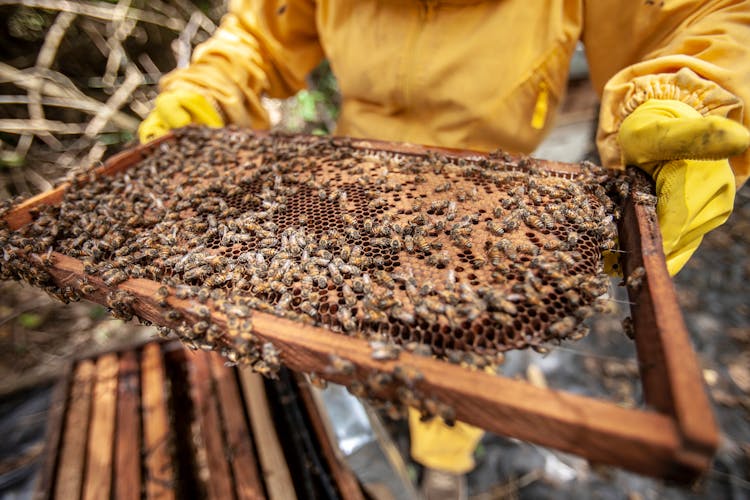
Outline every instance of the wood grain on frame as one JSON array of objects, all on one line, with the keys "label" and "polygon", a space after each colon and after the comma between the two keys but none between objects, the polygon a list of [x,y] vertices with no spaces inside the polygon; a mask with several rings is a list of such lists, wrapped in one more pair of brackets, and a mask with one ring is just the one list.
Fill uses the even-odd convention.
[{"label": "wood grain on frame", "polygon": [[255,499],[264,498],[263,488],[254,454],[253,441],[247,423],[241,397],[234,370],[225,366],[226,359],[213,352],[209,357],[210,371],[216,387],[216,395],[220,408],[226,443],[227,459],[231,465],[236,493],[239,499]]},{"label": "wood grain on frame", "polygon": [[74,369],[64,428],[66,429],[62,439],[54,497],[60,499],[81,497],[83,484],[86,447],[88,433],[92,390],[96,373],[95,364],[90,360],[83,360],[78,363]]},{"label": "wood grain on frame", "polygon": [[170,432],[166,391],[166,378],[160,344],[155,343],[145,345],[143,349],[141,365],[143,426],[144,480],[147,499],[171,500],[175,498],[175,469],[170,453]]},{"label": "wood grain on frame", "polygon": [[206,461],[209,473],[206,483],[208,498],[220,500],[232,497],[232,479],[225,450],[221,418],[218,409],[210,372],[208,354],[202,351],[197,351],[186,357],[190,360],[188,376],[191,397],[195,414],[200,430],[200,442],[205,451]]},{"label": "wood grain on frame", "polygon": [[84,500],[96,500],[104,498],[109,498],[110,494],[113,468],[113,458],[117,394],[118,359],[116,354],[109,353],[98,358],[96,364],[96,379],[93,392],[91,418],[87,448],[87,454],[85,479],[83,495]]},{"label": "wood grain on frame", "polygon": [[114,482],[113,487],[115,500],[139,500],[141,496],[141,426],[140,403],[140,380],[139,367],[136,352],[132,351],[124,351],[120,357],[118,376],[117,423],[116,433]]},{"label": "wood grain on frame", "polygon": [[243,393],[250,420],[268,496],[270,500],[292,500],[297,498],[286,460],[280,444],[268,403],[262,377],[248,368],[240,368],[239,373]]}]

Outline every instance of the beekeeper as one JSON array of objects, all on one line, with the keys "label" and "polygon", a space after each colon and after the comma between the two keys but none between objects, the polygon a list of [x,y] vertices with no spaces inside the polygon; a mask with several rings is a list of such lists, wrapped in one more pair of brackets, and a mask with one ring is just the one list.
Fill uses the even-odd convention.
[{"label": "beekeeper", "polygon": [[[355,1],[299,0],[233,0],[217,32],[194,51],[191,64],[162,77],[154,111],[140,124],[139,137],[143,142],[190,123],[218,126],[228,123],[264,130],[270,124],[259,97],[287,98],[305,87],[305,77],[324,58],[329,61],[342,93],[342,107],[335,134],[487,151],[499,148],[518,153],[531,153],[551,128],[555,112],[565,93],[570,58],[579,40],[584,42],[592,84],[602,98],[597,143],[604,166],[638,165],[655,179],[658,196],[657,208],[670,274],[679,271],[699,245],[705,233],[723,223],[732,211],[735,190],[749,177],[748,127],[750,116],[743,105],[750,97],[750,2],[679,0],[550,0],[543,2],[459,0],[363,0]],[[413,430],[412,455],[427,467],[461,474],[473,468],[472,452],[481,432],[460,424],[451,430],[434,423]]]}]

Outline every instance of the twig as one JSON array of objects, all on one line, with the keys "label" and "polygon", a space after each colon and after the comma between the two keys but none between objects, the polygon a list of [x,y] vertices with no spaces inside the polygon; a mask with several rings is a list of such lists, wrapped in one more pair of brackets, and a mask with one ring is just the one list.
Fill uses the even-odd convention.
[{"label": "twig", "polygon": [[192,51],[192,41],[197,31],[200,24],[199,16],[197,16],[197,12],[194,12],[191,16],[186,28],[180,34],[176,42],[175,58],[176,58],[178,68],[186,67],[189,63]]},{"label": "twig", "polygon": [[31,146],[33,142],[33,134],[29,133],[23,133],[19,139],[14,152],[15,155],[20,158],[25,158],[27,153]]},{"label": "twig", "polygon": [[24,171],[27,177],[31,182],[36,187],[39,192],[43,192],[52,189],[53,185],[47,179],[42,176],[32,168],[26,167]]},{"label": "twig", "polygon": [[92,165],[100,161],[103,157],[106,152],[106,145],[98,141],[93,144],[86,156],[85,163],[87,165]]},{"label": "twig", "polygon": [[[46,35],[44,43],[38,54],[35,66],[38,69],[48,70],[53,63],[61,42],[70,25],[76,17],[76,15],[68,12],[61,12],[56,18]],[[45,119],[44,109],[41,103],[41,80],[33,80],[31,85],[28,90],[29,102],[28,108],[30,118],[35,120],[40,119]],[[36,135],[54,149],[58,150],[62,148],[62,144],[47,131],[42,131]],[[28,151],[28,147],[23,153],[16,148],[16,153],[24,157]],[[31,147],[31,141],[27,144]]]},{"label": "twig", "polygon": [[[133,92],[143,81],[143,76],[134,64],[129,64],[126,70],[126,79],[113,95],[109,98],[107,102],[90,122],[84,133],[88,137],[93,137],[99,133],[105,126],[109,122],[111,117],[121,108]],[[135,128],[129,129],[134,131]]]},{"label": "twig", "polygon": [[206,31],[210,35],[216,30],[216,26],[211,19],[210,19],[199,9],[192,3],[185,0],[172,0],[186,13],[191,13],[190,20],[192,22],[194,17],[197,17],[200,27]]},{"label": "twig", "polygon": [[56,18],[54,23],[50,28],[47,34],[43,45],[38,54],[36,64],[37,68],[42,68],[49,69],[53,62],[59,49],[60,44],[67,30],[73,21],[78,15],[70,12],[61,12]]},{"label": "twig", "polygon": [[[9,65],[0,62],[0,80],[7,81],[21,88],[26,89],[30,88],[32,80],[39,78],[44,79],[40,88],[42,95],[54,98],[62,98],[69,101],[82,111],[95,115],[104,104],[85,95],[66,77],[59,73],[49,70],[40,75],[35,69],[19,70]],[[135,130],[139,124],[139,120],[126,114],[119,112],[113,115],[110,121],[120,129]]]},{"label": "twig", "polygon": [[[83,134],[88,127],[88,123],[67,123],[46,119],[42,120],[20,119],[0,119],[0,131],[11,133],[22,133],[27,132],[36,133],[40,131],[47,130],[53,133],[67,135]],[[110,126],[99,131],[113,132],[119,130],[119,127]]]},{"label": "twig", "polygon": [[84,18],[79,24],[81,28],[85,31],[89,38],[103,56],[107,57],[108,55],[109,47],[106,40],[100,32],[97,25],[92,19]]},{"label": "twig", "polygon": [[[55,11],[64,11],[86,16],[107,21],[113,20],[115,7],[99,2],[93,2],[80,0],[75,2],[67,0],[0,0],[0,6],[11,5],[23,5],[28,7],[39,8]],[[131,7],[128,11],[126,17],[133,20],[149,23],[167,28],[176,32],[180,32],[185,26],[183,19],[173,18]]]},{"label": "twig", "polygon": [[145,71],[144,77],[146,78],[146,83],[156,83],[162,74],[161,70],[158,68],[149,55],[149,54],[144,52],[138,56],[138,62]]},{"label": "twig", "polygon": [[127,38],[137,23],[126,19],[127,12],[130,6],[130,0],[119,0],[114,11],[115,16],[110,23],[110,30],[112,34],[107,41],[109,52],[103,82],[109,87],[113,86],[119,70],[122,66],[126,56],[121,42]]}]

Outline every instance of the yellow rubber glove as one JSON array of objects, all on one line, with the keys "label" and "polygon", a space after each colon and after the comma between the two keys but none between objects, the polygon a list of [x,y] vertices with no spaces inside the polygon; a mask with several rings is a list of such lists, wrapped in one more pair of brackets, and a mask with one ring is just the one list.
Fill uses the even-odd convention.
[{"label": "yellow rubber glove", "polygon": [[669,273],[673,276],[682,268],[699,245],[706,233],[724,223],[732,211],[736,187],[733,172],[727,159],[743,152],[750,143],[750,134],[740,123],[718,116],[703,116],[692,107],[679,101],[651,99],[636,108],[621,124],[618,136],[623,156],[623,164],[634,165],[649,173],[655,181],[658,200],[657,211]]},{"label": "yellow rubber glove", "polygon": [[191,124],[201,124],[213,127],[220,127],[224,125],[224,121],[218,112],[208,100],[198,93],[184,90],[174,90],[163,93],[156,97],[154,109],[139,126],[138,133],[140,142],[144,143],[164,135],[171,130]]},{"label": "yellow rubber glove", "polygon": [[448,426],[441,418],[436,417],[426,422],[420,421],[420,412],[410,407],[409,412],[409,421],[411,444],[411,456],[417,462],[426,467],[454,474],[465,474],[474,468],[474,451],[484,432],[482,429],[457,421],[453,427]]}]

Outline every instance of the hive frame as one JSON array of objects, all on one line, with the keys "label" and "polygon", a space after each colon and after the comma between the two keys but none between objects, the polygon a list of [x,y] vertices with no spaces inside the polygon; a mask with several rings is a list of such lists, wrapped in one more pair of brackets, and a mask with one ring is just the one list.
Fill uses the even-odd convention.
[{"label": "hive frame", "polygon": [[[624,206],[619,231],[625,277],[641,265],[647,271],[640,287],[629,287],[636,345],[646,409],[628,409],[598,399],[533,386],[526,382],[492,375],[403,351],[397,360],[373,360],[368,342],[259,311],[253,314],[253,332],[261,341],[273,343],[281,352],[282,363],[296,371],[314,373],[333,382],[346,385],[352,378],[327,371],[331,353],[348,360],[355,366],[355,378],[362,379],[368,373],[379,371],[393,372],[396,366],[418,370],[422,378],[413,382],[416,390],[453,407],[457,418],[495,433],[576,454],[595,462],[623,467],[638,473],[686,483],[696,480],[709,466],[718,444],[718,431],[704,387],[701,372],[686,329],[666,265],[654,206],[637,203],[632,190]],[[54,265],[47,270],[61,288],[85,277],[96,290],[85,298],[103,305],[110,290],[99,277],[85,275],[81,261],[55,252]],[[160,283],[133,277],[115,287],[135,296],[134,313],[155,324],[170,327],[155,299]],[[69,184],[65,183],[52,190],[29,199],[4,216],[9,227],[14,230],[32,221],[31,211],[35,206],[59,204]],[[435,151],[463,157],[480,157],[479,153],[373,141],[354,140],[350,147],[421,156]],[[165,141],[173,140],[170,135],[115,156],[95,171],[97,175],[112,175],[138,162]],[[179,299],[171,295],[167,300],[170,306],[181,311],[187,321],[198,321],[196,301]],[[560,174],[575,173],[579,166],[538,159],[538,166]],[[650,190],[649,180],[635,168],[631,173],[637,188]],[[226,329],[227,318],[222,312],[211,308],[211,321]]]}]

